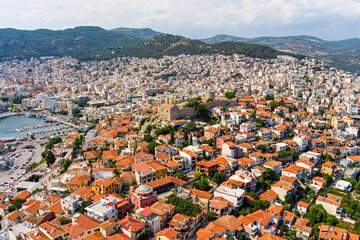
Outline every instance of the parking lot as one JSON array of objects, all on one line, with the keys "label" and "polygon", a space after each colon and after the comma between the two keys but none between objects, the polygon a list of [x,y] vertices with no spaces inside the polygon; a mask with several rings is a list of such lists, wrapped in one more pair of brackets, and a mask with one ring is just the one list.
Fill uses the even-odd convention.
[{"label": "parking lot", "polygon": [[[15,185],[21,181],[22,181],[21,177],[25,176],[26,169],[25,171],[26,166],[27,166],[33,162],[38,162],[41,158],[41,154],[44,150],[44,147],[41,147],[39,143],[35,141],[28,141],[24,142],[21,142],[21,144],[17,146],[15,151],[9,152],[5,155],[6,160],[10,161],[12,163],[9,170],[2,170],[0,173],[0,186],[4,188]],[[36,149],[21,149],[28,145],[33,145]]]}]

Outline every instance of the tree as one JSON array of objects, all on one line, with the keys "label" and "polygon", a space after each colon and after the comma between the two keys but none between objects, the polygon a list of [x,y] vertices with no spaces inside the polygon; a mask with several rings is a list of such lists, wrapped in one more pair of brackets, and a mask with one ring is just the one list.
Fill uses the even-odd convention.
[{"label": "tree", "polygon": [[189,107],[195,107],[199,105],[201,100],[201,97],[195,97],[197,98],[190,99],[184,106],[184,108]]},{"label": "tree", "polygon": [[325,156],[325,161],[333,161],[334,159],[331,155],[327,154]]},{"label": "tree", "polygon": [[312,221],[310,221],[310,226],[312,227],[316,224],[323,222],[325,222],[326,217],[326,213],[322,205],[318,204],[315,204],[311,206],[308,213],[304,217]]},{"label": "tree", "polygon": [[143,140],[147,142],[151,142],[153,138],[150,134],[146,134],[145,136],[144,134]]},{"label": "tree", "polygon": [[215,183],[219,185],[224,181],[225,181],[225,177],[226,178],[224,174],[218,172],[216,173],[215,173],[211,180],[215,182]]},{"label": "tree", "polygon": [[196,113],[198,118],[204,121],[209,121],[211,118],[211,111],[206,107],[207,106],[203,104],[199,104],[196,108]]},{"label": "tree", "polygon": [[174,174],[174,177],[179,178],[177,179],[185,180],[186,177],[187,176],[182,173],[178,172]]},{"label": "tree", "polygon": [[276,108],[281,105],[280,104],[278,101],[271,101],[270,104],[270,110],[273,112],[275,109]]},{"label": "tree", "polygon": [[67,217],[59,217],[58,221],[60,224],[61,225],[65,225],[71,222],[71,220],[66,218]]},{"label": "tree", "polygon": [[207,190],[209,186],[209,181],[205,178],[201,178],[203,179],[200,179],[196,185],[196,188],[200,190],[204,190],[203,191]]},{"label": "tree", "polygon": [[54,155],[51,150],[48,150],[45,158],[46,158],[47,165],[50,166],[54,163],[56,159]]},{"label": "tree", "polygon": [[156,142],[150,142],[146,147],[149,151],[149,153],[154,154],[155,152],[155,147],[159,146],[160,144]]},{"label": "tree", "polygon": [[74,108],[72,111],[73,116],[79,118],[83,116],[80,112],[80,109],[78,108]]},{"label": "tree", "polygon": [[120,172],[116,169],[115,170],[114,168],[113,173],[115,176],[115,177],[119,177],[120,176]]},{"label": "tree", "polygon": [[169,142],[169,144],[174,144],[175,143],[174,132],[171,132]]},{"label": "tree", "polygon": [[194,171],[194,176],[196,179],[200,179],[202,175],[202,173],[197,171],[195,173]]},{"label": "tree", "polygon": [[87,202],[84,202],[82,206],[80,208],[79,207],[77,211],[82,214],[86,213],[85,212],[85,208],[91,205],[93,203],[89,201],[85,201]]},{"label": "tree", "polygon": [[37,192],[41,192],[42,190],[38,188],[37,188],[32,191],[32,195],[36,194]]},{"label": "tree", "polygon": [[26,202],[26,201],[25,199],[17,198],[13,201],[13,202],[12,206],[13,205],[15,209],[18,209],[22,207],[22,204]]},{"label": "tree", "polygon": [[358,234],[360,233],[360,221],[357,221],[354,225],[354,229],[357,235]]},{"label": "tree", "polygon": [[260,145],[259,148],[259,150],[263,151],[261,152],[266,152],[266,147],[264,145]]},{"label": "tree", "polygon": [[274,96],[272,95],[267,94],[265,97],[266,100],[274,100]]},{"label": "tree", "polygon": [[330,225],[331,226],[335,226],[339,223],[337,219],[334,215],[328,214],[327,213],[326,219],[326,223]]},{"label": "tree", "polygon": [[229,100],[234,98],[235,97],[235,93],[230,91],[229,91],[225,93],[225,97]]},{"label": "tree", "polygon": [[217,218],[217,213],[213,211],[208,211],[208,220],[211,221],[215,221]]},{"label": "tree", "polygon": [[208,144],[209,146],[213,146],[214,140],[215,139],[210,139],[206,141],[205,140],[205,144]]},{"label": "tree", "polygon": [[64,170],[67,171],[69,166],[74,162],[70,159],[65,159],[63,165],[62,165]]},{"label": "tree", "polygon": [[293,199],[292,195],[286,195],[285,200],[286,203],[291,204],[292,204],[293,200]]},{"label": "tree", "polygon": [[185,131],[184,136],[184,142],[187,143],[189,139],[188,136],[188,131]]},{"label": "tree", "polygon": [[184,129],[184,133],[186,131],[194,131],[196,128],[196,123],[193,121],[190,122],[186,124],[182,127]]},{"label": "tree", "polygon": [[198,205],[191,203],[190,202],[186,200],[176,196],[177,195],[171,194],[166,202],[166,203],[170,204],[175,205],[175,209],[176,213],[180,213],[185,215],[195,217],[197,213],[198,213],[202,210],[201,209]]}]

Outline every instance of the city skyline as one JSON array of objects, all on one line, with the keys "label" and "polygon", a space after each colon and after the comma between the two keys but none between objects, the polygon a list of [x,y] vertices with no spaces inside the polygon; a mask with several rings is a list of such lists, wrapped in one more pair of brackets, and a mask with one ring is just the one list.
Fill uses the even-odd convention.
[{"label": "city skyline", "polygon": [[142,28],[151,28],[157,31],[194,38],[202,38],[211,37],[218,34],[226,34],[243,37],[278,36],[309,35],[328,40],[340,40],[350,38],[359,38],[360,34],[357,27],[360,22],[360,1],[356,0],[337,1],[339,0],[311,2],[307,0],[297,1],[273,0],[269,1],[261,0],[225,1],[198,1],[194,3],[187,0],[180,3],[172,1],[114,1],[109,0],[95,1],[63,1],[59,3],[49,4],[42,0],[37,0],[29,2],[22,0],[3,3],[0,13],[0,28],[11,28],[31,30],[43,28],[58,30],[80,26],[99,26],[106,29],[111,29],[119,27]]}]

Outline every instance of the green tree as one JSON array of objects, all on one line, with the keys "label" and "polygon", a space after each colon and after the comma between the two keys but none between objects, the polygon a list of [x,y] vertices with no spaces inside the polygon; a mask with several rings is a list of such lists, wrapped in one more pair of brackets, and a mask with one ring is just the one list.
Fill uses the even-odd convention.
[{"label": "green tree", "polygon": [[175,209],[176,213],[180,213],[185,215],[195,217],[197,213],[198,213],[202,210],[201,209],[198,205],[191,203],[190,202],[186,200],[176,196],[177,195],[171,194],[166,202],[166,203],[170,204],[175,205]]},{"label": "green tree", "polygon": [[22,204],[26,202],[26,201],[25,199],[17,198],[13,201],[13,204],[12,205],[16,208],[14,209],[18,209],[22,207]]},{"label": "green tree", "polygon": [[37,192],[41,192],[42,190],[38,188],[37,188],[32,191],[32,195],[36,194]]},{"label": "green tree", "polygon": [[174,132],[171,132],[169,142],[169,144],[174,144],[175,143]]},{"label": "green tree", "polygon": [[304,217],[312,221],[310,221],[310,226],[312,227],[316,224],[321,223],[326,221],[326,213],[322,205],[318,204],[315,204],[311,206],[308,213]]},{"label": "green tree", "polygon": [[62,165],[64,170],[67,171],[69,167],[73,162],[71,159],[65,159],[63,165]]},{"label": "green tree", "polygon": [[197,171],[195,173],[194,171],[194,176],[196,179],[200,179],[202,175],[202,173]]},{"label": "green tree", "polygon": [[184,134],[184,140],[186,144],[189,140],[188,136],[188,132],[186,130]]},{"label": "green tree", "polygon": [[206,107],[207,106],[203,104],[199,104],[196,109],[196,113],[198,118],[204,121],[209,121],[211,118],[211,111]]},{"label": "green tree", "polygon": [[159,146],[160,144],[156,142],[150,142],[146,147],[149,151],[149,153],[154,154],[155,154],[155,147]]},{"label": "green tree", "polygon": [[273,112],[275,109],[276,108],[281,105],[280,104],[278,101],[271,101],[270,104],[270,110]]},{"label": "green tree", "polygon": [[205,191],[206,190],[209,188],[209,181],[205,178],[201,178],[196,185],[196,187],[197,189]]},{"label": "green tree", "polygon": [[116,169],[115,170],[114,168],[113,173],[115,177],[119,177],[120,176],[120,172]]},{"label": "green tree", "polygon": [[47,165],[50,166],[54,163],[56,159],[54,155],[51,150],[48,150],[45,158],[46,158]]},{"label": "green tree", "polygon": [[217,213],[213,211],[208,211],[208,220],[211,221],[215,221],[217,218]]},{"label": "green tree", "polygon": [[85,208],[91,205],[93,203],[89,201],[85,201],[87,202],[84,202],[82,206],[80,208],[79,207],[77,211],[82,214],[86,213],[85,212]]},{"label": "green tree", "polygon": [[224,180],[225,182],[225,178],[226,178],[224,174],[218,172],[216,173],[215,173],[211,179],[213,181],[217,184],[220,185]]},{"label": "green tree", "polygon": [[261,152],[266,152],[266,147],[264,145],[260,145],[259,148],[259,150],[263,151]]},{"label": "green tree", "polygon": [[334,215],[328,214],[327,213],[326,219],[326,223],[331,226],[335,226],[339,223],[337,219]]},{"label": "green tree", "polygon": [[60,225],[65,225],[71,222],[71,220],[66,218],[66,217],[63,216],[58,218],[58,223],[59,221]]},{"label": "green tree", "polygon": [[293,199],[292,195],[286,195],[285,200],[286,203],[291,204],[292,204],[293,200]]},{"label": "green tree", "polygon": [[174,178],[175,177],[179,179],[184,180],[186,179],[186,175],[185,175],[182,173],[178,172],[174,174]]},{"label": "green tree", "polygon": [[235,93],[230,91],[229,91],[225,93],[225,97],[230,100],[231,98],[232,100],[235,96]]},{"label": "green tree", "polygon": [[265,97],[266,100],[274,100],[274,96],[272,95],[267,94]]},{"label": "green tree", "polygon": [[80,109],[78,108],[74,108],[72,111],[73,116],[79,118],[83,116],[80,112]]},{"label": "green tree", "polygon": [[195,130],[196,128],[196,123],[193,121],[190,122],[186,124],[182,127],[184,129],[184,133],[186,131],[190,132]]},{"label": "green tree", "polygon": [[145,136],[144,134],[143,140],[147,142],[151,142],[153,138],[150,134],[146,134]]}]

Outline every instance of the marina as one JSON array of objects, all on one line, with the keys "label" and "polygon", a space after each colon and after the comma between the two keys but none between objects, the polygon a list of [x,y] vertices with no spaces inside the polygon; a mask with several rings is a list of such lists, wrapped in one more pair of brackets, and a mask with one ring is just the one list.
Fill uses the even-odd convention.
[{"label": "marina", "polygon": [[66,125],[60,122],[56,122],[47,118],[46,116],[39,114],[13,113],[4,113],[0,115],[0,142],[6,142],[17,141],[27,139],[30,135],[35,135],[35,137],[42,137],[46,135],[52,135],[53,133],[64,132],[74,128],[72,126]]}]

